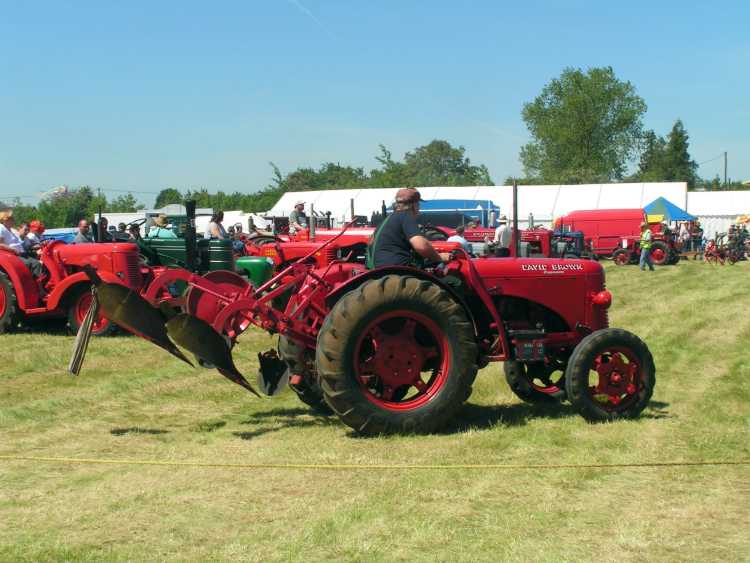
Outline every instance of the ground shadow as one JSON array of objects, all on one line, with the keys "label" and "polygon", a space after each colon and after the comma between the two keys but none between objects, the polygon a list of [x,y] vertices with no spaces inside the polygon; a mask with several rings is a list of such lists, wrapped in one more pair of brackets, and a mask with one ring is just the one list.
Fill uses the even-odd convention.
[{"label": "ground shadow", "polygon": [[251,431],[233,432],[234,435],[244,440],[250,440],[262,435],[290,428],[328,427],[341,424],[337,417],[321,415],[310,409],[304,408],[280,408],[271,410],[253,413],[239,423],[258,425],[259,427]]},{"label": "ground shadow", "polygon": [[578,415],[569,405],[557,402],[536,404],[522,403],[499,405],[478,405],[466,402],[454,418],[440,433],[445,434],[463,432],[470,429],[486,429],[497,425],[508,426],[525,426],[529,420],[544,418],[549,419],[559,419]]},{"label": "ground shadow", "polygon": [[117,436],[121,436],[129,434],[138,434],[159,435],[168,433],[168,430],[134,427],[127,428],[117,428],[110,430],[110,434]]},{"label": "ground shadow", "polygon": [[640,414],[640,418],[657,419],[674,418],[677,416],[670,413],[667,409],[670,405],[669,403],[651,400],[649,403],[646,410]]}]

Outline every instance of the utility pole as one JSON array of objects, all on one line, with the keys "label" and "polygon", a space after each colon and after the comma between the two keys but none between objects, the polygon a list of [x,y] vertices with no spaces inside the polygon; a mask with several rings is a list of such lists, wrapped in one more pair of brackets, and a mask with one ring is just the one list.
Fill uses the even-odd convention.
[{"label": "utility pole", "polygon": [[727,184],[727,151],[725,151],[724,154],[724,186],[728,185]]}]

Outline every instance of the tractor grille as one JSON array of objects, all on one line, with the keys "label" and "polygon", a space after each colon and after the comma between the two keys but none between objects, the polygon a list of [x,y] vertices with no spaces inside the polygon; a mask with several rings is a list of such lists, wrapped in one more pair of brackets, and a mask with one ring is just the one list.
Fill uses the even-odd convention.
[{"label": "tractor grille", "polygon": [[141,282],[141,276],[138,255],[128,255],[126,258],[126,268],[127,282],[129,286],[135,289],[140,288]]},{"label": "tractor grille", "polygon": [[328,264],[337,259],[337,249],[329,246],[324,249],[326,262]]}]

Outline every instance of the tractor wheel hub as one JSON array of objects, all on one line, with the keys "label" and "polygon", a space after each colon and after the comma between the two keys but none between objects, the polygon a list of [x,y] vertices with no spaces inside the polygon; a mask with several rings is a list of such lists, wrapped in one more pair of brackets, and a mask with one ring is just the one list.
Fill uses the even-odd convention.
[{"label": "tractor wheel hub", "polygon": [[410,384],[418,378],[425,360],[419,346],[414,345],[399,338],[388,338],[380,342],[373,359],[376,373],[387,386],[396,387]]}]

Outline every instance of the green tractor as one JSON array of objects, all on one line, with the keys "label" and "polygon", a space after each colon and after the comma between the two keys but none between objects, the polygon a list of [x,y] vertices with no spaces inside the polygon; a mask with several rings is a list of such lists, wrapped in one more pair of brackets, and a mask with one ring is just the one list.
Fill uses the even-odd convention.
[{"label": "green tractor", "polygon": [[182,268],[201,275],[217,271],[227,271],[234,272],[246,278],[255,288],[271,278],[274,263],[265,257],[249,256],[235,257],[231,240],[210,240],[196,237],[195,226],[195,200],[185,201],[186,215],[169,216],[168,219],[177,238],[142,238],[137,241],[139,252],[147,265],[157,270],[164,268]]}]

